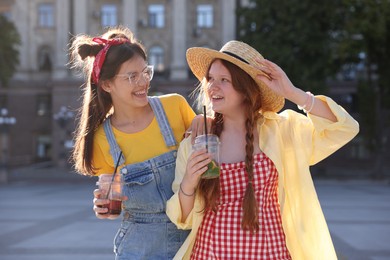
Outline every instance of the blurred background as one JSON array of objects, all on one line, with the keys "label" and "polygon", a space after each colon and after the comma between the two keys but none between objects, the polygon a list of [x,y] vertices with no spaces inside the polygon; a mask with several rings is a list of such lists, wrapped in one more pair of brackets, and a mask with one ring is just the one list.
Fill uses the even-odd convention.
[{"label": "blurred background", "polygon": [[[388,0],[329,0],[324,4],[306,0],[284,2],[280,1],[216,0],[211,1],[153,0],[138,1],[46,0],[0,0],[0,31],[0,101],[1,155],[2,169],[45,162],[66,166],[72,144],[72,132],[77,122],[77,110],[80,104],[82,77],[68,67],[68,48],[73,36],[79,34],[100,35],[107,26],[127,25],[147,48],[149,63],[156,67],[156,75],[152,82],[151,94],[178,92],[191,100],[188,95],[193,91],[196,81],[189,70],[185,58],[185,50],[193,45],[220,49],[225,42],[236,39],[249,43],[267,58],[274,61],[284,69],[295,85],[307,91],[329,95],[345,108],[360,122],[361,131],[353,141],[318,166],[318,176],[335,175],[337,166],[358,170],[359,177],[382,178],[389,175],[390,93],[390,9]],[[297,109],[287,103],[286,108]]]},{"label": "blurred background", "polygon": [[[389,139],[390,135],[390,0],[329,0],[325,1],[297,0],[284,1],[248,0],[76,0],[0,0],[0,189],[5,189],[15,181],[41,177],[80,181],[85,179],[76,177],[69,162],[69,155],[73,145],[72,134],[77,123],[77,112],[80,105],[82,77],[68,67],[68,49],[73,37],[78,34],[100,35],[106,27],[121,25],[128,26],[148,49],[148,63],[155,65],[155,76],[152,82],[151,95],[176,92],[182,94],[192,104],[191,94],[197,82],[186,65],[185,52],[188,47],[198,46],[219,49],[229,40],[241,40],[255,47],[264,57],[273,61],[282,67],[296,86],[312,93],[328,95],[345,108],[360,124],[360,133],[350,143],[322,162],[312,168],[314,180],[340,180],[346,183],[351,180],[378,181],[386,187],[386,197],[390,173]],[[383,216],[390,220],[389,209],[387,205]],[[287,102],[285,108],[296,109],[293,105]],[[89,189],[86,194],[92,198],[92,193]]]},{"label": "blurred background", "polygon": [[[335,168],[339,167],[357,170],[353,177],[383,178],[389,176],[390,92],[390,41],[389,37],[390,9],[388,0],[329,0],[324,4],[306,0],[284,2],[280,1],[218,0],[209,1],[159,0],[130,1],[54,0],[0,0],[0,97],[1,161],[3,169],[45,162],[66,167],[72,143],[72,132],[77,122],[77,110],[80,104],[82,77],[68,67],[68,48],[73,36],[79,34],[100,35],[106,27],[120,25],[128,26],[147,48],[149,63],[156,67],[156,75],[152,82],[151,94],[178,92],[186,97],[193,103],[188,95],[193,91],[196,81],[185,62],[185,50],[193,45],[220,49],[225,42],[236,39],[249,43],[267,58],[276,62],[285,70],[295,85],[307,91],[329,95],[345,108],[360,122],[361,131],[353,141],[318,166],[318,176],[340,175]],[[287,103],[286,108],[297,109]],[[3,172],[1,179],[7,178]]]}]

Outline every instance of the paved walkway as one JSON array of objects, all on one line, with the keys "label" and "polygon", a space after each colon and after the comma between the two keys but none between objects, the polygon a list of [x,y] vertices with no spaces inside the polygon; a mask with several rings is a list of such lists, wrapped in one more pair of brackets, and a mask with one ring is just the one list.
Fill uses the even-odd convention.
[{"label": "paved walkway", "polygon": [[[100,220],[95,217],[92,208],[92,192],[95,187],[96,179],[81,176],[48,166],[39,168],[33,167],[15,170],[11,174],[9,183],[0,185],[0,205],[1,209],[0,220],[0,259],[5,260],[90,260],[102,260],[113,259],[112,246],[112,241],[120,221]],[[381,260],[390,259],[390,186],[388,182],[375,182],[366,180],[352,181],[316,180],[316,185],[318,193],[331,233],[340,260]]]}]

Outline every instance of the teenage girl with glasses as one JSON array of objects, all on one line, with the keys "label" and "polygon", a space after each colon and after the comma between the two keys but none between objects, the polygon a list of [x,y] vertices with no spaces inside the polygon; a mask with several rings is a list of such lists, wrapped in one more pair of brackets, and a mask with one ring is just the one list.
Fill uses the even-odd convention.
[{"label": "teenage girl with glasses", "polygon": [[[114,28],[97,38],[84,35],[75,36],[70,49],[72,67],[83,69],[85,76],[85,83],[83,87],[83,100],[75,136],[75,144],[73,155],[75,169],[81,174],[96,176],[105,173],[113,173],[117,162],[119,162],[118,172],[124,181],[124,195],[128,198],[122,202],[123,219],[114,241],[114,251],[117,259],[171,259],[187,236],[188,231],[178,230],[169,220],[165,213],[166,201],[173,194],[171,186],[174,176],[177,147],[185,132],[190,127],[195,114],[183,96],[172,94],[149,98],[148,92],[153,74],[153,67],[147,64],[146,50],[134,37],[131,31],[125,28]],[[102,205],[107,204],[107,200],[102,198],[100,190],[94,190],[94,210],[97,217],[103,219],[112,219],[118,217],[107,213],[108,209]],[[192,125],[192,132],[203,131],[203,118],[199,115]]]}]

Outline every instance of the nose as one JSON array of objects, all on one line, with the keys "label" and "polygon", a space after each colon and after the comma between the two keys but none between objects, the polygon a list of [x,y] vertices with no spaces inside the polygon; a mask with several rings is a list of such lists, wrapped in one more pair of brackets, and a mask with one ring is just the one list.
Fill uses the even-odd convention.
[{"label": "nose", "polygon": [[211,90],[210,89],[219,87],[219,81],[217,80],[213,80],[213,81],[208,83],[207,88],[207,89]]},{"label": "nose", "polygon": [[144,76],[146,75],[141,74],[137,82],[138,87],[139,86],[141,85],[148,84],[149,82],[149,80]]}]

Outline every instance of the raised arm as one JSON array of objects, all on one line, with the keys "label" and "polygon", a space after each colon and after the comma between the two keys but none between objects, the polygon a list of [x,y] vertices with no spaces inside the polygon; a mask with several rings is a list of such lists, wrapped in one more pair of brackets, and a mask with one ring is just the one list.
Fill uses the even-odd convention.
[{"label": "raised arm", "polygon": [[264,59],[265,60],[258,60],[259,64],[257,68],[267,74],[269,78],[261,74],[257,76],[270,88],[275,92],[280,95],[294,103],[305,110],[305,112],[327,119],[333,122],[336,122],[336,116],[332,112],[327,103],[313,96],[310,92],[306,92],[294,86],[286,74],[279,66],[272,62],[268,60]]}]

